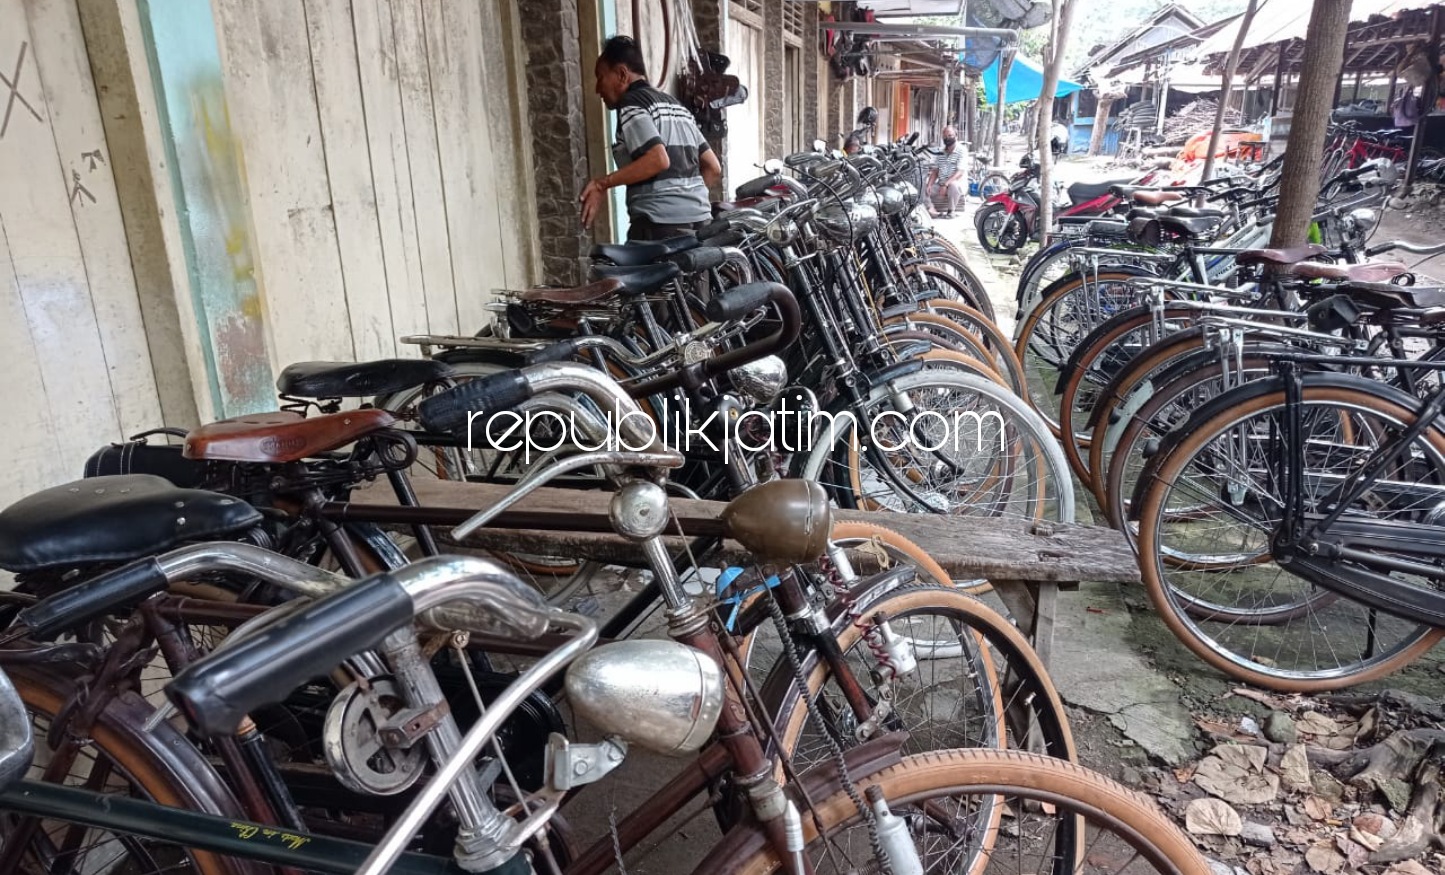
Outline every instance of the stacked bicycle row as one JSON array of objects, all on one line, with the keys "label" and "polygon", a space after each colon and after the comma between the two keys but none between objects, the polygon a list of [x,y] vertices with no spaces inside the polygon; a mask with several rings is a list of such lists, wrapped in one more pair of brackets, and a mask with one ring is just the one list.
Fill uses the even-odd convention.
[{"label": "stacked bicycle row", "polygon": [[[1059,444],[1023,399],[1030,386],[962,257],[917,219],[917,156],[905,143],[850,159],[804,152],[743,187],[701,238],[597,248],[588,286],[520,292],[501,304],[496,325],[471,338],[420,338],[428,358],[361,363],[299,363],[280,375],[278,410],[181,431],[179,447],[148,437],[98,451],[81,480],[35,494],[0,513],[0,567],[17,575],[0,634],[0,872],[601,872],[641,865],[700,812],[718,821],[722,840],[687,854],[699,872],[1208,872],[1187,838],[1143,798],[1079,766],[1063,706],[1036,654],[1012,624],[968,593],[983,581],[954,581],[917,545],[876,523],[832,522],[833,507],[1069,520],[1073,497]],[[632,547],[650,582],[603,623],[567,609],[607,569],[561,547],[576,533],[609,533]],[[569,829],[567,814],[614,803],[617,769],[638,749],[687,759],[670,784],[596,833]],[[415,477],[493,484],[495,500],[469,508],[420,506]],[[526,554],[446,555],[487,525],[543,532]],[[535,511],[523,501],[545,485],[605,494],[605,512]],[[757,435],[789,407],[815,416],[797,443]],[[677,496],[726,501],[717,519],[680,518]],[[356,500],[374,482],[393,503]],[[638,633],[660,607],[662,629]]]},{"label": "stacked bicycle row", "polygon": [[1268,167],[1194,190],[1214,206],[1133,215],[1119,240],[1108,227],[1039,252],[1023,274],[1018,352],[1034,386],[1033,401],[1062,437],[1071,468],[1092,494],[1103,517],[1134,544],[1152,604],[1168,627],[1201,658],[1238,680],[1289,692],[1331,689],[1380,677],[1419,659],[1441,637],[1437,584],[1444,577],[1436,548],[1442,499],[1438,481],[1441,345],[1445,290],[1396,261],[1370,260],[1394,251],[1437,255],[1445,246],[1368,242],[1392,179],[1386,159],[1338,171],[1323,183],[1311,235],[1320,242],[1284,250],[1267,248],[1277,173]]}]

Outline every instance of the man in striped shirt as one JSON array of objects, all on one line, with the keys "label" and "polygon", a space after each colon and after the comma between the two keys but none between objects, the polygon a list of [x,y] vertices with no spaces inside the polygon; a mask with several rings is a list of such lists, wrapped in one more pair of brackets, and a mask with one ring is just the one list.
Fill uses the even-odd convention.
[{"label": "man in striped shirt", "polygon": [[626,185],[630,240],[658,240],[690,233],[711,217],[708,186],[721,181],[721,166],[689,111],[670,95],[650,86],[640,48],[631,37],[615,36],[607,40],[595,65],[596,91],[610,109],[616,109],[618,138],[612,149],[618,170],[590,181],[579,198],[583,224],[589,228],[600,211],[607,189]]},{"label": "man in striped shirt", "polygon": [[964,192],[966,166],[963,161],[965,150],[957,145],[955,128],[946,125],[942,131],[944,151],[936,160],[925,187],[928,200],[935,216],[952,217]]}]

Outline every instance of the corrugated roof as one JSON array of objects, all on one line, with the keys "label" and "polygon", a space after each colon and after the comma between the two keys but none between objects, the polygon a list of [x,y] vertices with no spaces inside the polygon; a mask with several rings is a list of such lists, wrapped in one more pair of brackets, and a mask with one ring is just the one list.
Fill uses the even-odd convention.
[{"label": "corrugated roof", "polygon": [[[1242,47],[1246,49],[1296,39],[1305,39],[1313,5],[1294,0],[1264,0],[1257,10]],[[1352,0],[1350,16],[1350,23],[1363,23],[1377,17],[1392,17],[1400,12],[1442,5],[1438,0]],[[1230,51],[1242,21],[1242,17],[1209,38],[1200,46],[1199,55],[1205,57]]]}]

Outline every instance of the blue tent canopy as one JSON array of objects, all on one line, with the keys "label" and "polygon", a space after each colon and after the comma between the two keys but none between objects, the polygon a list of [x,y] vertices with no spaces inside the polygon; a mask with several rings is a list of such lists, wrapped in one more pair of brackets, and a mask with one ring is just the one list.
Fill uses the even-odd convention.
[{"label": "blue tent canopy", "polygon": [[[1021,56],[1016,56],[1011,66],[1006,85],[1006,104],[1037,100],[1042,89],[1043,73],[1041,66]],[[1000,59],[996,59],[982,74],[987,103],[993,105],[997,103],[999,67]],[[1082,89],[1083,85],[1060,78],[1055,97],[1066,96]]]}]

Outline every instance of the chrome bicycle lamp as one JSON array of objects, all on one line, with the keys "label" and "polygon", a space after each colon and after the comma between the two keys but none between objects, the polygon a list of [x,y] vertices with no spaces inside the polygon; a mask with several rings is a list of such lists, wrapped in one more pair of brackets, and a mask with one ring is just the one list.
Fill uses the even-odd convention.
[{"label": "chrome bicycle lamp", "polygon": [[698,751],[710,737],[724,705],[724,689],[721,669],[708,655],[677,642],[662,640],[633,640],[610,643],[593,649],[574,662],[566,672],[565,689],[575,713],[594,724],[606,734],[618,736],[635,745],[666,755],[682,755]]}]

